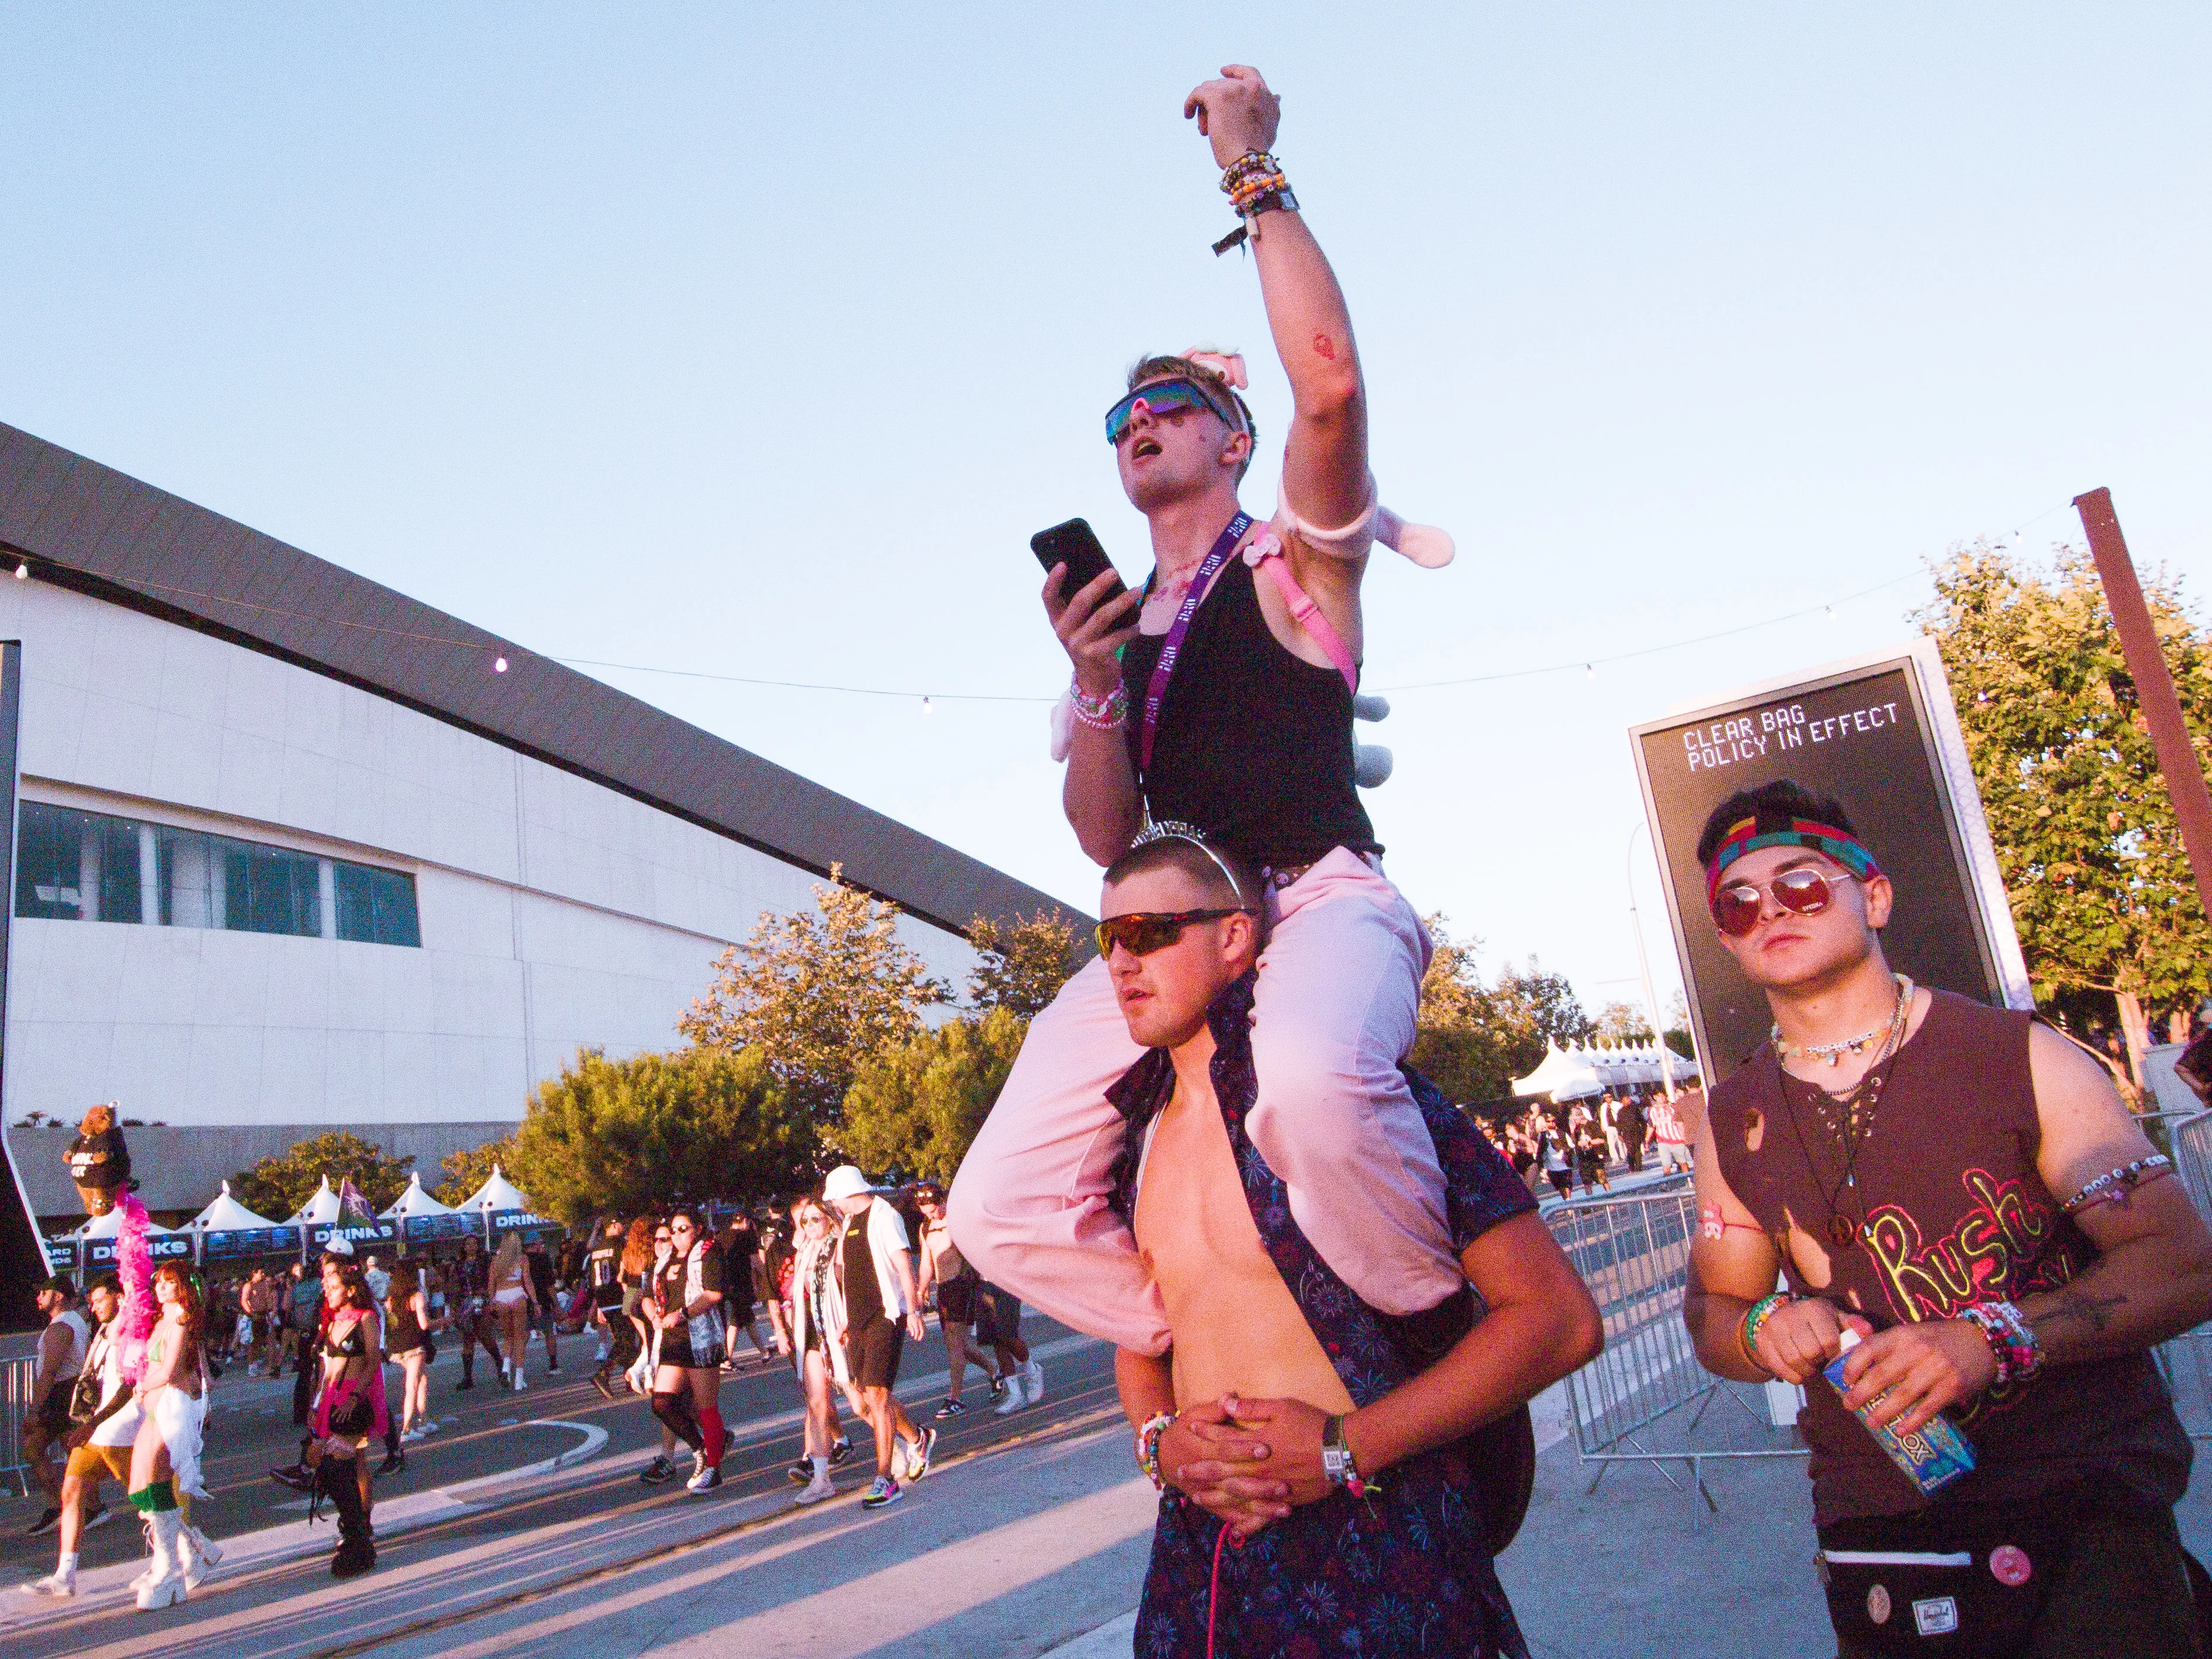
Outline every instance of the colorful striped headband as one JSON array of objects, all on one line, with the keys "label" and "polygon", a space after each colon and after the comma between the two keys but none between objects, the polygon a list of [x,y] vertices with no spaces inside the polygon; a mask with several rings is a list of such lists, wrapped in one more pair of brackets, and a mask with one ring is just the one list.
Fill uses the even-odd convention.
[{"label": "colorful striped headband", "polygon": [[1811,820],[1791,818],[1789,829],[1759,833],[1756,817],[1746,817],[1730,828],[1714,854],[1708,872],[1708,903],[1717,896],[1723,871],[1734,861],[1757,850],[1779,845],[1794,845],[1820,852],[1863,879],[1883,873],[1869,849],[1849,830]]}]

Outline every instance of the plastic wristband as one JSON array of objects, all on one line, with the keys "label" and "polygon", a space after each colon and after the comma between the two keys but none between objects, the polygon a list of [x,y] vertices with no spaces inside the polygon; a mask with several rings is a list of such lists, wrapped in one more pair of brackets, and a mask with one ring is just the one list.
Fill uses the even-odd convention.
[{"label": "plastic wristband", "polygon": [[1159,1462],[1159,1443],[1168,1428],[1176,1420],[1177,1413],[1164,1413],[1151,1418],[1138,1429],[1136,1442],[1136,1459],[1138,1465],[1158,1490],[1164,1492],[1167,1489],[1167,1483]]},{"label": "plastic wristband", "polygon": [[1358,1499],[1380,1495],[1381,1486],[1362,1476],[1343,1431],[1345,1419],[1342,1415],[1331,1415],[1325,1419],[1322,1443],[1322,1458],[1324,1474],[1329,1483]]}]

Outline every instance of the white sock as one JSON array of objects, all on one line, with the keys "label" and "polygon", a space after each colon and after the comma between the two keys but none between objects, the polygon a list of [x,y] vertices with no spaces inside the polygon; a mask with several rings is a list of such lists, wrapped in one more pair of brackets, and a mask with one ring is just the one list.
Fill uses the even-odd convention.
[{"label": "white sock", "polygon": [[77,1571],[79,1561],[79,1552],[61,1552],[58,1556],[56,1577],[72,1579]]},{"label": "white sock", "polygon": [[830,1462],[826,1455],[812,1456],[811,1460],[816,1480],[826,1479]]}]

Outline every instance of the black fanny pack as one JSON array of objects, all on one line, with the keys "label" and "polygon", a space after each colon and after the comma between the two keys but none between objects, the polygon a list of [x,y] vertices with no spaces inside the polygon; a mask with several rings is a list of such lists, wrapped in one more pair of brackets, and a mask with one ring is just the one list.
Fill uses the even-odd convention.
[{"label": "black fanny pack", "polygon": [[1940,1522],[1927,1515],[1893,1522],[1848,1522],[1832,1528],[1815,1559],[1835,1632],[1848,1650],[1881,1656],[1948,1655],[1961,1659],[2009,1659],[2027,1644],[2054,1584],[2066,1567],[2085,1504],[2058,1500],[2014,1516],[1969,1512]]},{"label": "black fanny pack", "polygon": [[96,1371],[86,1370],[75,1379],[66,1408],[67,1419],[70,1425],[79,1426],[93,1423],[98,1415],[102,1390],[101,1378]]}]

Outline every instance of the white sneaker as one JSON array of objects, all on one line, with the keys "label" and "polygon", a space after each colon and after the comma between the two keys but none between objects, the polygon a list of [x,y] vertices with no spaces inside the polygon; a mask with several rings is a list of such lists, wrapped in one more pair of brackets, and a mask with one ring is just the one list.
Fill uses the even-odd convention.
[{"label": "white sneaker", "polygon": [[526,1375],[519,1366],[513,1373],[512,1385],[514,1391],[520,1392],[526,1389]]},{"label": "white sneaker", "polygon": [[418,1431],[424,1437],[440,1431],[441,1426],[435,1420],[425,1419],[418,1423]]},{"label": "white sneaker", "polygon": [[402,1443],[411,1443],[419,1442],[426,1437],[426,1431],[421,1427],[417,1426],[404,1430],[398,1437]]},{"label": "white sneaker", "polygon": [[74,1573],[64,1574],[58,1571],[25,1583],[21,1587],[25,1593],[54,1598],[74,1597],[76,1593],[76,1577]]},{"label": "white sneaker", "polygon": [[1042,1402],[1046,1391],[1044,1376],[1041,1363],[1032,1358],[1024,1368],[1027,1382],[1028,1403],[1032,1406]]},{"label": "white sneaker", "polygon": [[834,1496],[836,1489],[826,1472],[816,1474],[808,1484],[795,1494],[794,1502],[801,1505],[810,1505]]},{"label": "white sneaker", "polygon": [[1024,1389],[1026,1371],[1019,1370],[1009,1374],[1004,1378],[1005,1395],[994,1408],[994,1414],[1003,1417],[1020,1411],[1027,1402]]}]

